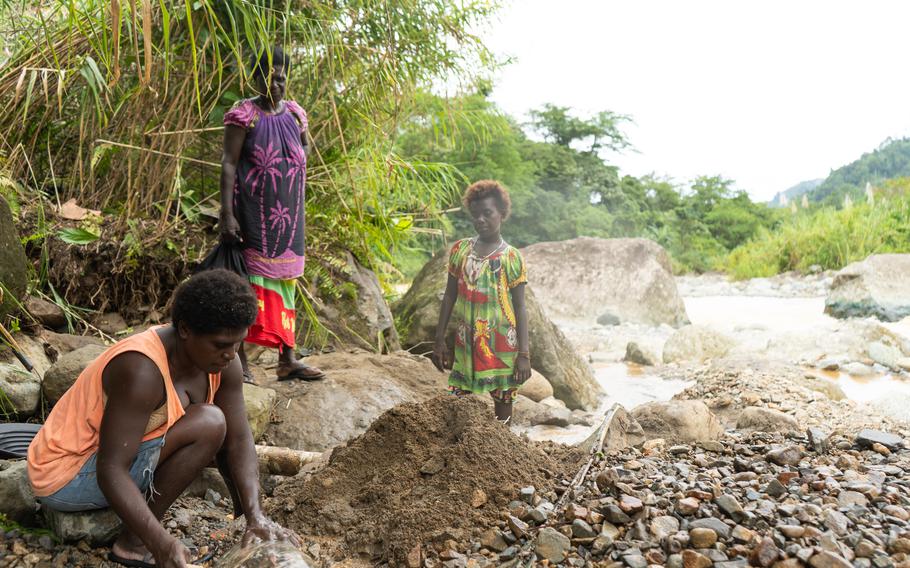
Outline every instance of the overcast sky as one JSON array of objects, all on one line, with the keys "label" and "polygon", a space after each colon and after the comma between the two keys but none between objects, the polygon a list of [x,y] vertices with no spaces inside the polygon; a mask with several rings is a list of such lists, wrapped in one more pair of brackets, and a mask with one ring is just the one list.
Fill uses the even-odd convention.
[{"label": "overcast sky", "polygon": [[497,74],[493,99],[507,112],[525,120],[527,111],[548,102],[577,109],[581,115],[604,109],[633,116],[634,123],[624,129],[638,152],[609,157],[623,172],[638,175],[653,172],[683,181],[698,175],[723,174],[760,201],[803,180],[819,178],[876,147],[888,137],[910,136],[910,31],[910,2],[865,0],[861,1],[769,0],[750,2],[726,0],[511,0],[485,38],[495,53],[516,59]]}]

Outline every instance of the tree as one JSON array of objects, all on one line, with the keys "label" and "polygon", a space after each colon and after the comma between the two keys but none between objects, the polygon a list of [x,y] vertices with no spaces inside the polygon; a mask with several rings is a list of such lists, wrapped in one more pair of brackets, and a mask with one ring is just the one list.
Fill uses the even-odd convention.
[{"label": "tree", "polygon": [[587,142],[587,152],[595,153],[604,148],[619,151],[628,147],[629,142],[619,128],[620,123],[630,120],[627,116],[618,114],[608,111],[601,111],[591,118],[587,120],[571,116],[569,108],[547,103],[541,109],[530,111],[532,128],[543,135],[545,139],[561,146],[570,147],[573,142]]}]

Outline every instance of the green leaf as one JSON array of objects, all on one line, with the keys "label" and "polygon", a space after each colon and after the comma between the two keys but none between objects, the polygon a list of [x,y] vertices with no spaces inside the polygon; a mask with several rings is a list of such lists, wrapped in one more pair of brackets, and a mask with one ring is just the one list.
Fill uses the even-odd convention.
[{"label": "green leaf", "polygon": [[88,230],[81,228],[65,228],[58,231],[57,235],[64,243],[75,245],[82,245],[91,243],[99,239],[100,235],[94,233]]}]

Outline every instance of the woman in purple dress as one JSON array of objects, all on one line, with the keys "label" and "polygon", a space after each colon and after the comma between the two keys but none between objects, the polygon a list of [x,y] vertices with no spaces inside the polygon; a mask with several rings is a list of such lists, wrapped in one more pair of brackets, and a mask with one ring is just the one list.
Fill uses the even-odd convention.
[{"label": "woman in purple dress", "polygon": [[[280,48],[275,47],[253,61],[252,76],[259,96],[239,101],[224,117],[225,131],[222,161],[220,230],[222,241],[241,243],[252,286],[257,295],[259,307],[256,323],[250,328],[246,341],[279,350],[278,378],[313,380],[325,377],[322,371],[295,359],[296,281],[303,273],[305,257],[305,184],[308,142],[306,113],[295,101],[284,100],[289,60]],[[242,347],[239,352],[245,382],[254,382]]]}]

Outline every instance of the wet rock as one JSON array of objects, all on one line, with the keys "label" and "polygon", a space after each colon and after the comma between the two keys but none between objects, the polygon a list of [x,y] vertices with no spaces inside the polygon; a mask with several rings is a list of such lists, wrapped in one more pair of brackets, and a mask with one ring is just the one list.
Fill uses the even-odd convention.
[{"label": "wet rock", "polygon": [[765,456],[768,461],[777,465],[784,466],[797,466],[804,456],[802,449],[798,446],[791,445],[789,446],[769,451]]},{"label": "wet rock", "polygon": [[76,542],[84,540],[95,546],[105,546],[110,544],[120,532],[122,523],[118,516],[110,509],[104,509],[73,513],[65,513],[44,507],[43,511],[45,520],[49,529],[57,535],[63,542]]},{"label": "wet rock", "polygon": [[708,327],[699,325],[688,325],[676,331],[666,342],[663,348],[663,363],[686,362],[684,361],[700,362],[725,356],[735,346],[735,342],[730,338]]},{"label": "wet rock", "polygon": [[637,407],[632,411],[632,416],[642,428],[647,439],[661,438],[672,444],[681,443],[691,443],[718,439],[723,432],[723,428],[717,419],[702,401],[692,400],[673,400],[665,402],[651,402]]},{"label": "wet rock", "polygon": [[561,563],[570,549],[571,545],[570,539],[551,527],[545,527],[539,531],[535,541],[535,551],[538,556],[547,560],[551,563]]},{"label": "wet rock", "polygon": [[104,347],[93,345],[87,345],[63,355],[57,360],[45,374],[42,384],[42,388],[44,395],[50,404],[55,404],[74,383],[84,369],[105,351]]},{"label": "wet rock", "polygon": [[691,544],[694,548],[701,549],[710,548],[714,546],[718,539],[718,535],[714,530],[707,528],[694,528],[689,531],[689,536]]},{"label": "wet rock", "polygon": [[780,551],[771,538],[765,537],[752,550],[749,557],[750,564],[767,568],[773,564],[780,555]]},{"label": "wet rock", "polygon": [[875,443],[879,443],[891,449],[899,449],[902,445],[903,439],[899,436],[878,430],[864,429],[859,432],[855,439],[855,443],[861,447],[871,447]]},{"label": "wet rock", "polygon": [[661,364],[661,357],[657,351],[648,346],[632,341],[627,344],[625,355],[623,360],[628,362],[646,366],[653,366]]},{"label": "wet rock", "polygon": [[40,400],[41,384],[41,378],[34,373],[26,371],[17,361],[15,364],[0,363],[0,393],[4,394],[14,413],[21,418],[27,418],[35,414]]},{"label": "wet rock", "polygon": [[801,431],[800,427],[796,419],[791,415],[772,409],[752,406],[744,408],[737,419],[736,425],[737,429],[746,431],[771,432],[777,432],[784,433],[791,432],[795,433]]}]

